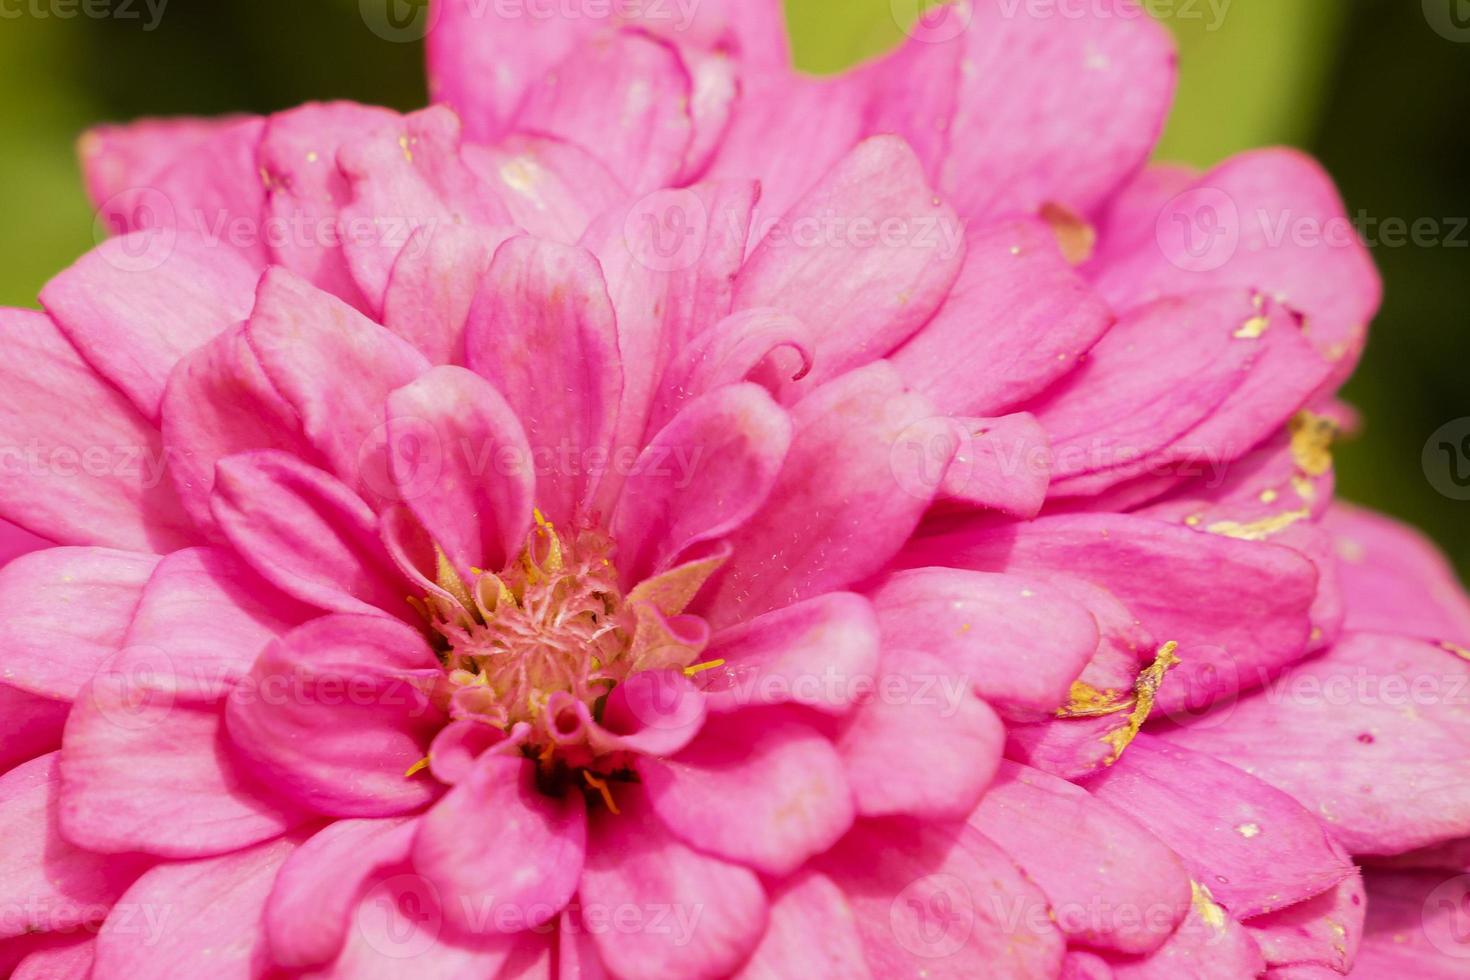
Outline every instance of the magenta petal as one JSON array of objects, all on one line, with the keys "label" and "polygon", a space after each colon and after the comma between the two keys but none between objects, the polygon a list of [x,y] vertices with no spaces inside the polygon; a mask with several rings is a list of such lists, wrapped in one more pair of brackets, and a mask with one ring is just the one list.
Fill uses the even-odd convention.
[{"label": "magenta petal", "polygon": [[1379,514],[1338,502],[1326,515],[1323,524],[1333,536],[1339,563],[1346,613],[1345,628],[1351,631],[1404,635],[1470,645],[1470,600],[1440,549],[1417,530]]},{"label": "magenta petal", "polygon": [[443,553],[467,581],[473,581],[470,568],[502,568],[521,551],[531,524],[535,486],[531,450],[519,420],[500,393],[481,377],[462,367],[440,366],[389,396],[387,408],[390,469],[399,494]]},{"label": "magenta petal", "polygon": [[276,391],[250,347],[246,327],[242,325],[225,332],[184,358],[170,377],[161,407],[164,447],[169,459],[169,473],[184,508],[200,530],[216,539],[221,537],[209,507],[218,461],[239,452],[276,448],[317,464],[319,457],[303,436],[297,414]]},{"label": "magenta petal", "polygon": [[95,959],[95,939],[84,934],[80,937],[68,937],[70,941],[64,940],[31,953],[21,962],[10,976],[10,980],[90,980]]},{"label": "magenta petal", "polygon": [[736,280],[735,309],[775,307],[798,317],[814,333],[815,361],[809,385],[833,378],[843,371],[886,355],[910,336],[935,313],[954,284],[964,259],[964,232],[958,220],[927,185],[922,169],[905,143],[890,137],[875,137],[857,146],[782,218],[754,250]]},{"label": "magenta petal", "polygon": [[1279,911],[1247,920],[1243,923],[1273,970],[1321,968],[1339,975],[1351,973],[1362,935],[1367,904],[1362,876],[1352,874],[1321,895]]},{"label": "magenta petal", "polygon": [[932,415],[926,400],[905,390],[892,368],[882,363],[854,371],[818,389],[791,409],[796,435],[781,474],[764,508],[730,538],[735,554],[709,588],[712,624],[718,628],[859,581],[880,569],[909,535],[929,503],[935,487],[911,484],[899,475],[907,441],[917,440]]},{"label": "magenta petal", "polygon": [[185,155],[249,119],[240,115],[213,118],[181,117],[142,119],[123,125],[103,125],[88,130],[79,141],[78,150],[89,199],[110,221],[113,217],[104,206],[112,198],[126,191],[149,186],[160,172]]},{"label": "magenta petal", "polygon": [[971,828],[890,820],[860,822],[851,834],[816,864],[843,891],[854,914],[868,966],[877,977],[926,975],[941,980],[981,976],[1050,977],[1058,974],[1066,942],[1052,921],[1046,898],[993,843]]},{"label": "magenta petal", "polygon": [[492,383],[520,418],[538,465],[537,504],[554,521],[569,522],[595,488],[599,466],[606,469],[623,381],[615,315],[597,262],[586,250],[523,238],[509,240],[497,251],[472,307],[466,334],[467,365]]},{"label": "magenta petal", "polygon": [[278,870],[297,845],[291,840],[281,839],[205,860],[162,864],[145,874],[125,893],[116,913],[103,926],[97,942],[95,976],[165,980],[204,973],[219,980],[246,980],[263,975],[271,966],[270,952],[261,916]]},{"label": "magenta petal", "polygon": [[1000,846],[1046,894],[1069,941],[1131,954],[1149,953],[1163,944],[1190,908],[1191,888],[1188,873],[1170,848],[1126,815],[1070,783],[1014,763],[1003,762],[998,776],[969,820],[970,824]]},{"label": "magenta petal", "polygon": [[1113,315],[1060,254],[1053,233],[1038,221],[986,227],[968,234],[964,266],[957,281],[933,319],[893,354],[892,361],[906,380],[947,412],[984,415],[1006,412],[1047,388],[1052,382],[1076,369],[1080,359],[1113,323]]},{"label": "magenta petal", "polygon": [[621,815],[598,813],[591,822],[587,858],[579,893],[582,906],[606,911],[629,907],[670,909],[674,919],[667,928],[624,932],[611,928],[594,933],[594,941],[610,974],[657,980],[722,977],[740,965],[759,942],[767,920],[767,903],[760,881],[750,870],[692,850],[674,838],[636,796],[629,797]]},{"label": "magenta petal", "polygon": [[1366,877],[1368,914],[1353,976],[1374,980],[1409,977],[1419,980],[1464,980],[1466,957],[1464,918],[1468,892],[1465,878],[1429,872],[1387,874],[1370,872]]},{"label": "magenta petal", "polygon": [[1353,872],[1353,865],[1322,823],[1300,803],[1256,777],[1203,753],[1185,750],[1141,734],[1113,767],[1087,781],[1088,791],[1129,815],[1174,849],[1194,879],[1202,884],[1239,919],[1271,912],[1322,893]]},{"label": "magenta petal", "polygon": [[780,890],[771,896],[770,921],[760,945],[735,977],[739,980],[778,980],[793,976],[823,977],[832,980],[867,980],[871,975],[863,956],[852,912],[844,895],[828,878],[818,873],[804,872],[784,882]]},{"label": "magenta petal", "polygon": [[343,246],[350,272],[368,302],[370,311],[380,310],[391,269],[418,229],[443,225],[504,226],[511,223],[509,213],[492,190],[468,167],[460,152],[460,120],[445,106],[435,106],[401,117],[394,126],[381,127],[342,147],[336,159],[351,188],[351,201],[340,209]]},{"label": "magenta petal", "polygon": [[465,162],[498,196],[507,207],[512,223],[533,237],[568,244],[577,243],[595,217],[624,200],[629,193],[600,159],[576,143],[540,135],[518,135],[495,145],[466,147],[464,151]]},{"label": "magenta petal", "polygon": [[[587,849],[587,816],[580,788],[574,788],[558,800],[541,792],[533,760],[488,754],[478,761],[473,771],[444,796],[420,822],[413,850],[413,863],[443,894],[445,917],[462,928],[479,932],[498,929],[510,919],[506,932],[535,928],[554,918],[575,892]],[[488,817],[493,823],[486,836],[466,831]]]},{"label": "magenta petal", "polygon": [[72,701],[95,670],[120,647],[144,588],[159,561],[156,556],[98,548],[51,548],[21,557],[0,570],[0,649],[4,649],[3,683],[32,694],[61,701]]},{"label": "magenta petal", "polygon": [[641,755],[666,756],[680,751],[694,739],[704,724],[706,713],[704,696],[682,672],[673,670],[645,670],[632,675],[616,687],[608,697],[600,722],[594,729],[594,737],[610,739],[603,751],[627,750]]},{"label": "magenta petal", "polygon": [[987,571],[1002,571],[1025,576],[1060,575],[1084,579],[1109,590],[1159,643],[1178,642],[1181,661],[1160,691],[1158,704],[1165,712],[1187,707],[1196,710],[1232,693],[1257,686],[1305,653],[1310,630],[1309,614],[1317,589],[1317,574],[1311,562],[1293,550],[1265,543],[1242,541],[1127,515],[1079,515],[1041,518],[1026,525],[990,528],[979,525],[920,540],[910,547],[904,563],[919,566],[944,563]]},{"label": "magenta petal", "polygon": [[142,852],[173,858],[210,857],[277,837],[306,819],[302,813],[244,774],[249,770],[234,758],[224,727],[223,705],[178,703],[149,683],[144,665],[131,672],[108,665],[88,684],[69,718],[62,752],[63,786],[60,819],[69,840],[101,853]]},{"label": "magenta petal", "polygon": [[60,835],[57,818],[60,790],[58,755],[54,753],[26,762],[0,777],[0,832],[7,843],[0,855],[0,906],[8,912],[0,921],[0,938],[7,939],[30,932],[64,931],[95,923],[148,864],[135,857],[104,857],[74,846]]},{"label": "magenta petal", "polygon": [[929,568],[901,572],[887,579],[871,596],[882,624],[885,646],[925,650],[936,657],[991,702],[1011,711],[1052,713],[1065,702],[1072,683],[1078,677],[1098,646],[1098,627],[1089,610],[1068,597],[1032,580],[946,568]]},{"label": "magenta petal", "polygon": [[836,716],[847,713],[868,689],[879,662],[879,625],[869,601],[853,593],[832,592],[770,612],[716,634],[707,649],[708,659],[725,661],[721,669],[703,672],[698,678],[711,712],[737,711],[746,707],[797,704]]},{"label": "magenta petal", "polygon": [[0,322],[8,352],[0,366],[0,442],[19,452],[0,485],[0,515],[60,544],[94,544],[131,550],[165,552],[194,542],[195,534],[168,478],[159,433],[123,396],[96,376],[45,314],[0,308]]},{"label": "magenta petal", "polygon": [[425,776],[407,774],[426,754],[433,735],[446,723],[443,714],[429,702],[423,690],[442,670],[417,631],[388,618],[338,615],[315,620],[266,646],[249,678],[232,692],[225,712],[229,736],[257,779],[301,805],[331,816],[392,816],[412,811],[436,797],[439,788]]},{"label": "magenta petal", "polygon": [[[994,711],[972,691],[968,679],[951,664],[923,652],[894,648],[887,649],[873,685],[837,741],[862,816],[916,815],[942,820],[961,819],[973,809],[993,776],[1004,746],[1004,725]],[[913,761],[919,754],[924,760],[920,766]]]},{"label": "magenta petal", "polygon": [[266,375],[299,416],[306,440],[327,459],[338,476],[366,499],[393,498],[393,489],[385,470],[384,407],[388,394],[426,372],[430,365],[413,347],[334,297],[315,288],[292,274],[274,268],[263,277],[248,328],[248,340]]},{"label": "magenta petal", "polygon": [[[693,744],[668,760],[643,762],[638,768],[653,810],[673,832],[700,850],[775,875],[789,874],[811,857],[826,850],[850,828],[854,815],[853,801],[843,771],[843,762],[827,738],[805,724],[759,712],[744,712],[709,721]],[[738,809],[730,806],[732,798],[741,801]]]},{"label": "magenta petal", "polygon": [[366,504],[330,475],[280,452],[256,452],[232,456],[220,463],[212,505],[215,518],[234,547],[257,572],[292,597],[327,611],[364,613],[384,611],[407,618],[413,615],[405,600],[406,584],[379,538],[377,521]]},{"label": "magenta petal", "polygon": [[1292,150],[1270,149],[1239,155],[1198,178],[1194,184],[1164,202],[1154,201],[1129,219],[1139,230],[1137,243],[1101,254],[1092,270],[1100,292],[1121,310],[1160,296],[1228,286],[1258,290],[1310,319],[1309,338],[1335,367],[1332,377],[1339,381],[1350,372],[1363,348],[1367,325],[1379,306],[1382,283],[1330,178],[1309,158]]},{"label": "magenta petal", "polygon": [[24,762],[60,748],[63,730],[71,708],[69,703],[31,694],[0,682],[0,772],[7,771]]},{"label": "magenta petal", "polygon": [[191,236],[179,236],[160,263],[138,259],[149,251],[151,230],[103,243],[52,280],[41,291],[40,298],[48,312],[90,364],[128,396],[144,415],[156,419],[168,375],[181,357],[247,316],[259,275],[256,267],[235,253]]},{"label": "magenta petal", "polygon": [[955,418],[955,425],[960,427],[959,448],[946,469],[940,493],[942,501],[948,504],[994,511],[1013,517],[1028,519],[1035,517],[1044,506],[1051,477],[1053,459],[1049,437],[1035,417],[1027,413],[1018,413],[998,419]]},{"label": "magenta petal", "polygon": [[626,582],[635,583],[678,564],[681,557],[695,546],[733,533],[764,505],[776,481],[792,439],[792,421],[762,388],[749,383],[719,388],[685,405],[663,430],[654,435],[629,472],[612,519],[612,534],[619,544],[619,570]]},{"label": "magenta petal", "polygon": [[518,127],[578,143],[596,152],[618,179],[631,190],[642,193],[671,184],[683,168],[695,132],[690,108],[694,83],[675,46],[640,32],[624,31],[612,36],[588,40],[573,48],[556,68],[530,90],[516,122]]},{"label": "magenta petal", "polygon": [[1408,638],[1368,634],[1349,634],[1322,656],[1300,663],[1256,694],[1165,736],[1173,743],[1209,752],[1291,794],[1319,815],[1353,853],[1389,855],[1470,835],[1470,782],[1464,774],[1470,759],[1470,717],[1465,710],[1466,691],[1470,691],[1470,662],[1453,648]]},{"label": "magenta petal", "polygon": [[382,321],[387,328],[417,348],[434,365],[465,362],[464,333],[475,293],[498,247],[518,232],[510,227],[480,228],[449,225],[440,227],[422,227],[414,233],[392,268],[383,303]]},{"label": "magenta petal", "polygon": [[1111,972],[1101,974],[1114,980],[1236,980],[1240,978],[1265,976],[1270,980],[1306,980],[1302,978],[1277,977],[1263,972],[1266,966],[1260,951],[1249,933],[1235,917],[1215,902],[1207,887],[1196,882],[1194,898],[1187,917],[1164,945],[1146,956],[1126,958],[1111,954],[1103,958]]},{"label": "magenta petal", "polygon": [[[259,165],[267,190],[266,212],[278,231],[269,242],[272,263],[286,267],[315,285],[362,310],[368,303],[349,272],[339,235],[338,215],[350,196],[349,182],[336,165],[339,147],[377,129],[392,126],[399,117],[390,110],[347,102],[311,103],[268,117],[259,150]],[[348,228],[346,234],[359,235],[359,229]]]},{"label": "magenta petal", "polygon": [[289,969],[323,964],[335,958],[346,940],[351,917],[369,882],[381,869],[407,861],[418,823],[410,817],[378,820],[339,820],[313,835],[290,855],[276,877],[264,915],[273,961]]},{"label": "magenta petal", "polygon": [[1056,202],[1082,214],[1091,211],[1148,159],[1171,103],[1176,74],[1174,45],[1170,33],[1133,0],[1077,8],[1060,17],[1054,7],[977,3],[966,33],[952,42],[966,48],[956,110],[948,130],[957,135],[941,172],[940,187],[967,221],[1033,212],[1046,202]]}]

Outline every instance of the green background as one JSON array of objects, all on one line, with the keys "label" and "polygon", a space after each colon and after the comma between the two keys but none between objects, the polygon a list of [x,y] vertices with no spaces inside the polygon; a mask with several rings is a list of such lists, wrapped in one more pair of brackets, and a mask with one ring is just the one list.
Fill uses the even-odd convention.
[{"label": "green background", "polygon": [[[367,28],[354,0],[169,0],[156,30],[144,31],[140,19],[59,17],[58,0],[0,0],[0,129],[4,150],[0,178],[0,305],[29,305],[46,279],[92,245],[95,234],[72,155],[75,136],[94,122],[170,113],[265,112],[311,99],[348,98],[410,109],[425,101],[419,45],[384,41]],[[1149,5],[1180,37],[1182,84],[1160,157],[1206,166],[1242,148],[1273,143],[1298,145],[1320,156],[1337,178],[1350,208],[1381,220],[1431,218],[1449,224],[1470,212],[1470,32],[1459,42],[1433,30],[1425,7],[1460,4],[1470,17],[1470,0],[1170,0],[1152,0]],[[1470,237],[1468,231],[1457,246],[1375,248],[1388,290],[1364,366],[1346,391],[1367,419],[1363,434],[1337,451],[1342,494],[1404,517],[1430,530],[1470,572],[1470,505],[1436,493],[1421,465],[1421,450],[1432,432],[1450,420],[1470,416]],[[892,11],[902,0],[788,0],[798,60],[812,70],[833,70],[895,42],[901,36]]]}]

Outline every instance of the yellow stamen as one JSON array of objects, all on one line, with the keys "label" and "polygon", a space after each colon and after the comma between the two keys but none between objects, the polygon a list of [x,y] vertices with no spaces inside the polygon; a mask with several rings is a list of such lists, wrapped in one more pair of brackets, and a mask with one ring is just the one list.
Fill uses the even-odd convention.
[{"label": "yellow stamen", "polygon": [[702,672],[724,666],[726,662],[723,658],[692,665],[684,668],[683,673],[689,677],[693,677]]},{"label": "yellow stamen", "polygon": [[431,759],[427,756],[416,762],[405,771],[405,778],[410,778],[425,770],[430,766]]},{"label": "yellow stamen", "polygon": [[600,793],[610,812],[616,815],[620,815],[620,811],[614,801],[607,782],[601,778],[594,776],[589,770],[583,770],[582,773],[584,778],[589,785]]},{"label": "yellow stamen", "polygon": [[1113,751],[1104,763],[1109,766],[1116,762],[1131,743],[1151,713],[1159,689],[1168,671],[1181,662],[1176,653],[1179,645],[1175,640],[1162,645],[1154,662],[1140,674],[1135,684],[1133,706],[1123,725],[1103,736],[1102,741],[1110,745]]}]

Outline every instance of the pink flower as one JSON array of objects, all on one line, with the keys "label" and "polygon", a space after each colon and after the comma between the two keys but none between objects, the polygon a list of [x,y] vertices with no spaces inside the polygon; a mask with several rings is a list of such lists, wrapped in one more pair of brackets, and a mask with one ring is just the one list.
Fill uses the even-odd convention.
[{"label": "pink flower", "polygon": [[0,577],[0,965],[20,976],[713,976],[1308,977],[1394,967],[1449,975],[1454,930],[1427,918],[1423,942],[1392,944],[1414,903],[1452,892],[1470,830],[1465,774],[1470,603],[1433,549],[1396,524],[1332,503],[1330,440],[1352,417],[1333,395],[1358,358],[1380,286],[1357,241],[1279,233],[1280,221],[1346,222],[1332,184],[1310,161],[1281,150],[1246,155],[1203,175],[1145,165],[1171,96],[1173,49],[1131,0],[1064,17],[996,1],[945,8],[896,53],[834,80],[793,73],[775,3],[701,3],[692,22],[531,21],[463,0],[437,6],[428,52],[436,106],[408,115],[348,104],[311,105],[269,117],[149,122],[95,131],[82,141],[89,193],[117,233],[44,288],[44,312],[0,310],[12,353],[0,366],[1,515],[6,521]]}]

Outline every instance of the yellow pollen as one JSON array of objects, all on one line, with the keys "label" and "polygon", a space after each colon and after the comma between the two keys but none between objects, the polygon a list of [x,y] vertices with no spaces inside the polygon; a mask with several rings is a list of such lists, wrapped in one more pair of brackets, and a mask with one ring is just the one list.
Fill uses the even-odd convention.
[{"label": "yellow pollen", "polygon": [[726,660],[722,658],[691,665],[684,668],[683,672],[686,676],[693,677],[702,672],[725,666]]},{"label": "yellow pollen", "polygon": [[429,767],[431,759],[427,756],[409,767],[405,772],[405,778],[411,778]]}]

